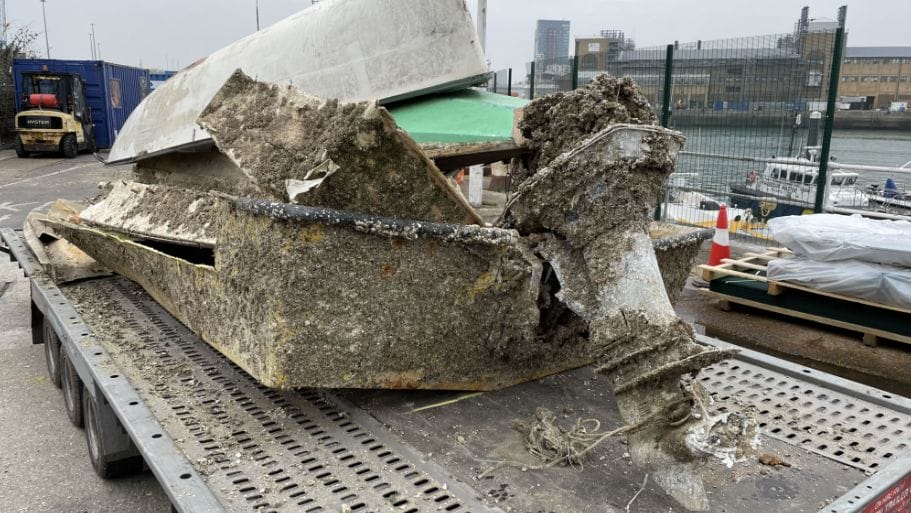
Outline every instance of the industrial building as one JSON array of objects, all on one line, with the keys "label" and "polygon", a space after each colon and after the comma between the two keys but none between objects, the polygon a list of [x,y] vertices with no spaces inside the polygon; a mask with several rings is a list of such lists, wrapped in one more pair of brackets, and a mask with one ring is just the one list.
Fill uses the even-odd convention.
[{"label": "industrial building", "polygon": [[911,102],[911,46],[902,47],[847,47],[842,65],[839,89],[839,97],[864,97],[871,100],[863,102],[865,107],[876,108],[888,108],[892,102]]},{"label": "industrial building", "polygon": [[623,31],[617,30],[602,30],[597,36],[575,38],[575,55],[580,59],[579,66],[580,71],[597,70],[604,70],[609,62],[616,61],[619,57],[621,52],[635,49],[635,44],[633,40],[626,37]]},{"label": "industrial building", "polygon": [[[827,95],[836,29],[844,24],[844,13],[839,13],[839,20],[811,19],[805,7],[793,33],[681,44],[675,43],[673,52],[672,105],[675,110],[706,108],[721,110],[759,110],[771,108],[803,109],[808,102],[824,99]],[[653,104],[661,103],[666,52],[664,47],[635,49],[634,43],[624,37],[622,31],[604,31],[599,38],[577,38],[575,46],[578,59],[578,83],[585,83],[601,72],[633,78]],[[911,73],[911,64],[906,71]]]}]

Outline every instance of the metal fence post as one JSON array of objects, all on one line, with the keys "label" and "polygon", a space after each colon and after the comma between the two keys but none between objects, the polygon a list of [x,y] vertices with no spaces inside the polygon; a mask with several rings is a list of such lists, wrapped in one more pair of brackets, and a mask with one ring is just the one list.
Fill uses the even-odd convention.
[{"label": "metal fence post", "polygon": [[[670,106],[672,94],[672,81],[673,63],[674,45],[670,44],[666,46],[665,68],[662,113],[661,114],[661,126],[668,127],[670,120],[671,111]],[[653,216],[654,221],[660,221],[662,216],[661,207],[663,194],[659,194],[658,201]],[[665,182],[664,188],[668,188],[668,182]]]},{"label": "metal fence post", "polygon": [[529,100],[534,99],[535,81],[535,75],[536,71],[535,67],[535,63],[533,60],[530,64],[529,88]]},{"label": "metal fence post", "polygon": [[511,91],[512,81],[512,68],[508,68],[508,73],[507,78],[508,76],[507,87],[507,96],[511,96],[512,89]]},{"label": "metal fence post", "polygon": [[571,89],[574,90],[578,88],[578,80],[579,60],[579,56],[574,54],[571,67],[572,71],[571,84]]},{"label": "metal fence post", "polygon": [[493,92],[496,93],[497,93],[497,72],[494,72],[493,75]]},{"label": "metal fence post", "polygon": [[668,128],[671,114],[672,82],[674,45],[670,43],[666,48],[665,68],[664,79],[663,101],[661,119],[661,126]]},{"label": "metal fence post", "polygon": [[843,56],[843,43],[844,29],[840,27],[836,29],[833,55],[827,99],[822,146],[820,156],[814,212],[821,213],[825,204],[828,183],[827,176],[828,165],[830,156],[831,138],[834,124],[835,108],[840,77],[840,69]]}]

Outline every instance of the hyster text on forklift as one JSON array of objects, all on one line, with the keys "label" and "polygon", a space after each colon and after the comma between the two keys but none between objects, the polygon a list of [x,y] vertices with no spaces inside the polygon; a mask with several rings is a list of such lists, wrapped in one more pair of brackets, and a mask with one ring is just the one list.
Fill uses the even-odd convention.
[{"label": "hyster text on forklift", "polygon": [[16,127],[17,131],[16,152],[18,157],[25,158],[33,152],[59,152],[68,158],[75,157],[79,151],[95,151],[95,143],[91,111],[86,102],[84,83],[80,76],[73,74],[41,72],[24,74],[20,111],[16,116]]}]

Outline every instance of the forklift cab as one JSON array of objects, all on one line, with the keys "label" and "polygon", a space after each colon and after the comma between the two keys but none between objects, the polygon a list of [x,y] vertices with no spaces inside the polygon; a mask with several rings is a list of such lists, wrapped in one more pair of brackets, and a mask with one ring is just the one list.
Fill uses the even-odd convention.
[{"label": "forklift cab", "polygon": [[20,157],[25,156],[32,152],[61,152],[68,157],[72,157],[81,150],[94,151],[95,147],[91,110],[86,101],[84,83],[79,75],[59,73],[37,72],[23,74],[22,78],[23,90],[16,125],[19,136],[17,151]]}]

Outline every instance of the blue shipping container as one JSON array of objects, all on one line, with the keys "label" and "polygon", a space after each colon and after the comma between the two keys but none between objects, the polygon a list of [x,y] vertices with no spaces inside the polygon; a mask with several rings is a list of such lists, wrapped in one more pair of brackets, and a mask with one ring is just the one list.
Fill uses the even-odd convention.
[{"label": "blue shipping container", "polygon": [[166,70],[157,72],[153,71],[150,71],[150,89],[155,90],[158,86],[162,84],[175,75],[177,71]]},{"label": "blue shipping container", "polygon": [[97,148],[110,148],[129,115],[150,92],[149,70],[100,61],[41,59],[15,59],[13,63],[13,72],[17,102],[17,110],[21,108],[21,100],[23,89],[22,74],[32,72],[68,73],[80,76],[85,84],[86,100],[91,110]]}]

